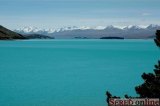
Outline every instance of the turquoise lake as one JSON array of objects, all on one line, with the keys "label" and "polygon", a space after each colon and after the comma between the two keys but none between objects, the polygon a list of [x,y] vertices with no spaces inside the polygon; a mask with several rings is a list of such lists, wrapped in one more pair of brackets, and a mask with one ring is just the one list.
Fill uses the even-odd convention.
[{"label": "turquoise lake", "polygon": [[122,96],[126,94],[133,96],[137,96],[135,90],[134,91],[135,86],[139,85],[144,82],[141,78],[142,72],[153,72],[154,65],[155,65],[160,57],[160,52],[159,48],[155,45],[153,40],[32,40],[20,41],[0,41],[0,106],[106,106],[106,98],[105,93],[108,89],[113,95]]}]

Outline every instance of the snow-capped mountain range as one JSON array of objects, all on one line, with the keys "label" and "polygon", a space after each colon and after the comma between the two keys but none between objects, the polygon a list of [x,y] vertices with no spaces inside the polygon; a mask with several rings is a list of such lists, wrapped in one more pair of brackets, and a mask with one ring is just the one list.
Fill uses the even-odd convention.
[{"label": "snow-capped mountain range", "polygon": [[72,30],[79,30],[77,29],[81,30],[92,29],[99,30],[107,28],[103,26],[91,27],[84,26],[80,27],[73,26],[69,27],[64,27],[55,29],[49,28],[51,29],[43,29],[35,27],[28,26],[30,27],[26,27],[15,29],[14,31],[18,32],[27,33],[33,33],[44,32],[51,33],[63,31]]},{"label": "snow-capped mountain range", "polygon": [[128,39],[139,39],[154,38],[156,30],[160,29],[160,25],[156,25],[150,24],[152,25],[144,26],[133,25],[121,27],[115,26],[109,25],[111,26],[106,26],[88,27],[87,26],[79,27],[74,26],[72,27],[66,27],[55,29],[43,29],[35,27],[27,27],[16,29],[14,31],[24,35],[31,34],[40,34],[53,37],[56,38],[64,38],[62,39],[69,38],[69,39],[76,38],[84,38],[97,39],[103,37],[122,37]]}]

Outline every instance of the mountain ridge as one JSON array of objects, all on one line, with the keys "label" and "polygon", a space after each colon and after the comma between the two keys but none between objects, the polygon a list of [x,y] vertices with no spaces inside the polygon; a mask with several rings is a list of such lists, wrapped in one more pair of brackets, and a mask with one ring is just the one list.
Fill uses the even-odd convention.
[{"label": "mountain ridge", "polygon": [[147,39],[154,38],[155,34],[154,34],[157,29],[160,29],[160,25],[157,25],[151,24],[147,26],[144,26],[133,25],[122,27],[112,26],[112,25],[104,27],[105,26],[89,27],[84,27],[86,26],[80,27],[75,27],[77,26],[69,27],[64,27],[57,29],[41,29],[34,27],[28,27],[13,30],[16,32],[23,34],[40,34],[45,35],[59,39],[69,39],[80,38],[97,39],[104,37],[122,37],[126,39]]}]

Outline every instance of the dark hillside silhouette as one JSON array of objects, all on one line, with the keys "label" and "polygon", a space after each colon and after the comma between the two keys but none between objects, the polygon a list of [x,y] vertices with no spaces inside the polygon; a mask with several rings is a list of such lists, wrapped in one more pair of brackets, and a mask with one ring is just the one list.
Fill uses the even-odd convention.
[{"label": "dark hillside silhouette", "polygon": [[5,40],[18,39],[27,39],[22,35],[20,34],[10,30],[0,25],[0,40]]}]

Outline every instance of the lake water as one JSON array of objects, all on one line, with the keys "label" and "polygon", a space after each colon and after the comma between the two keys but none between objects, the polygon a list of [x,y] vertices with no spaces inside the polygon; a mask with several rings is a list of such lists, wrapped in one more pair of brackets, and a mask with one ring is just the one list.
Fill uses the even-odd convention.
[{"label": "lake water", "polygon": [[154,43],[153,40],[29,40],[27,41],[0,41],[0,106],[106,106],[106,98],[105,93],[108,89],[113,95],[122,96],[125,94],[128,94],[132,96],[137,96],[135,92],[134,87],[144,82],[141,78],[142,72],[153,72],[154,65],[160,57],[159,54],[159,50]]}]

